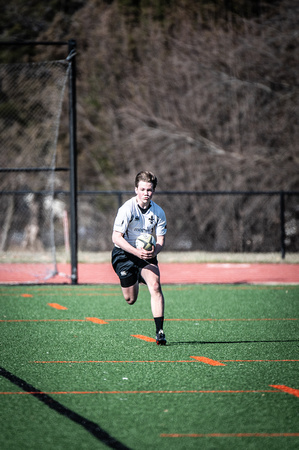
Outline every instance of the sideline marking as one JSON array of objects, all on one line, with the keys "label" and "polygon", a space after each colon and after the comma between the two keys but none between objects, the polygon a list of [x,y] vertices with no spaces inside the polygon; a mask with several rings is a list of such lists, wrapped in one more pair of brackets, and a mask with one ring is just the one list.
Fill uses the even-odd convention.
[{"label": "sideline marking", "polygon": [[102,360],[97,360],[73,361],[70,360],[66,361],[30,361],[31,363],[42,364],[59,364],[59,363],[63,364],[67,364],[88,363],[195,363],[195,361],[189,360],[178,360],[174,361],[166,360],[119,360],[115,361],[111,360],[106,361]]},{"label": "sideline marking", "polygon": [[[203,362],[210,365],[217,366],[226,366],[218,361],[213,360],[208,358],[195,356],[189,356],[194,359],[192,360],[147,360],[119,360],[115,361],[111,360],[84,360],[78,361],[74,360],[56,361],[31,361],[32,363],[41,364],[64,364],[97,363],[194,363],[197,361]],[[152,339],[155,341],[153,338],[149,338],[145,336],[140,338]],[[133,336],[135,337],[139,335]]]},{"label": "sideline marking", "polygon": [[[192,318],[165,318],[165,321],[171,322],[172,321],[188,321],[199,322],[206,321],[210,322],[235,321],[295,321],[299,320],[298,318],[217,318],[219,319],[213,318],[200,318],[196,319]],[[141,318],[137,319],[131,318],[128,319],[126,318],[122,319],[105,319],[110,322],[117,321],[131,322],[138,321],[152,321],[152,319],[148,318],[143,319]]]},{"label": "sideline marking", "polygon": [[2,320],[1,318],[0,322],[84,322],[87,320],[85,319],[8,319]]},{"label": "sideline marking", "polygon": [[[133,360],[114,360],[116,361],[108,360],[83,360],[77,361],[73,360],[57,361],[31,361],[31,363],[44,364],[66,364],[89,363],[195,363],[196,361],[205,362],[201,359],[204,359],[215,362],[213,364],[206,362],[206,364],[216,365],[215,366],[219,365],[226,366],[220,362],[212,360],[208,358],[189,356],[196,360]],[[272,362],[298,362],[299,360],[269,360]],[[270,361],[268,360],[248,360],[251,362],[260,361],[258,362]],[[238,362],[243,360],[230,360],[230,362]]]},{"label": "sideline marking", "polygon": [[260,359],[258,360],[222,360],[220,361],[227,362],[298,362],[299,360],[297,359],[292,360],[286,359],[280,360],[276,359],[276,360],[265,359],[265,360]]},{"label": "sideline marking", "polygon": [[293,395],[297,397],[299,397],[299,389],[290,388],[290,387],[283,385],[271,385],[269,386],[279,390],[289,394]]},{"label": "sideline marking", "polygon": [[[280,390],[172,390],[168,391],[158,390],[145,390],[143,391],[41,391],[38,393],[43,394],[53,395],[55,394],[59,395],[66,394],[77,394],[81,395],[85,394],[220,394],[218,393],[229,394],[260,393],[268,393],[281,394]],[[19,395],[32,394],[32,392],[6,391],[8,392],[0,392],[0,395]]]},{"label": "sideline marking", "polygon": [[157,341],[153,338],[147,336],[141,335],[131,335],[131,336],[141,340],[143,340],[147,342],[155,342]]},{"label": "sideline marking", "polygon": [[56,309],[61,310],[66,310],[69,309],[57,303],[48,303],[49,306]]},{"label": "sideline marking", "polygon": [[85,320],[88,321],[99,324],[107,324],[109,323],[105,321],[94,317],[86,317]]},{"label": "sideline marking", "polygon": [[226,365],[220,362],[209,358],[198,356],[190,356],[190,357],[195,359],[196,360],[212,366],[224,366]]},{"label": "sideline marking", "polygon": [[191,437],[195,438],[216,437],[267,437],[299,437],[299,433],[218,433],[198,434],[194,433],[186,434],[172,433],[174,434],[164,434],[164,433],[159,436],[163,437],[174,438]]}]

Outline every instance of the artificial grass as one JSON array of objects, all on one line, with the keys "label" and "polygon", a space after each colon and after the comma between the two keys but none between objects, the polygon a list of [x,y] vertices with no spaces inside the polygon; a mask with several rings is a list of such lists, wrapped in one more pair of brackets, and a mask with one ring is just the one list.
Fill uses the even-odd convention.
[{"label": "artificial grass", "polygon": [[[298,310],[299,286],[251,286],[243,285],[193,286],[165,286],[166,313],[165,329],[168,345],[164,348],[131,336],[136,334],[153,337],[155,332],[147,289],[141,286],[138,302],[133,306],[128,306],[122,298],[120,288],[115,286],[0,286],[1,365],[12,377],[0,376],[1,422],[0,444],[2,449],[80,449],[111,448],[151,449],[159,446],[168,449],[297,448],[299,443],[298,414],[298,397],[277,390],[271,385],[283,385],[298,389]],[[13,376],[47,395],[45,404],[39,396],[28,393],[14,382]],[[87,430],[90,423],[108,434],[108,440]],[[209,358],[225,365],[214,366],[195,360],[192,356]],[[107,324],[93,323],[85,318],[99,318]],[[59,405],[63,412],[49,406],[51,399]],[[57,303],[68,309],[58,310],[48,304]]]}]

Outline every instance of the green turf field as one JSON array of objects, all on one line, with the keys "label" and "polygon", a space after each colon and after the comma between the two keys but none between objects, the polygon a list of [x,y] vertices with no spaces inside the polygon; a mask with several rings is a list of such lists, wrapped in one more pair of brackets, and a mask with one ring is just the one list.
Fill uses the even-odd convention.
[{"label": "green turf field", "polygon": [[1,450],[30,449],[93,449],[112,448],[135,449],[299,449],[298,407],[299,403],[299,323],[298,319],[299,286],[191,285],[164,286],[166,306],[164,331],[168,342],[166,347],[161,347],[140,337],[155,337],[155,331],[150,309],[149,295],[146,287],[141,287],[139,299],[134,306],[127,306],[118,286],[0,286],[1,372],[0,383],[1,419],[0,446]]}]

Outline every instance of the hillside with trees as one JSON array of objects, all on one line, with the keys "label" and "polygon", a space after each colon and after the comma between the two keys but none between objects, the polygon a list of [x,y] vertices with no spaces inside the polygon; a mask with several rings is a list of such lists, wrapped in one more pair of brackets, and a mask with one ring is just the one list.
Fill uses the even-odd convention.
[{"label": "hillside with trees", "polygon": [[[130,189],[136,172],[145,168],[157,172],[160,190],[230,190],[299,190],[298,111],[299,5],[296,0],[267,1],[221,0],[207,1],[175,0],[162,1],[130,0],[49,1],[45,7],[36,1],[15,0],[5,6],[0,23],[0,39],[49,41],[77,39],[77,53],[78,187],[85,190]],[[18,50],[2,50],[1,62],[11,62],[15,58],[35,61],[65,58],[65,50],[44,47],[22,53]],[[223,205],[211,214],[208,198],[205,207],[190,204],[187,211],[193,221],[205,211],[200,227],[202,232],[214,227]],[[58,151],[58,163],[63,165],[68,156],[68,116],[64,113]],[[246,207],[251,215],[262,208],[259,203],[250,202]]]},{"label": "hillside with trees", "polygon": [[[15,1],[6,6],[15,12],[10,17],[18,20],[11,29],[3,30],[6,14],[2,15],[2,39],[47,40],[52,41],[73,38],[77,40],[78,90],[78,145],[80,167],[79,178],[80,188],[102,189],[114,187],[129,188],[136,170],[145,166],[157,172],[165,189],[295,189],[298,185],[298,36],[299,4],[293,0],[274,2],[213,1],[208,2],[178,1],[91,1],[49,2],[45,8],[38,2]],[[62,50],[42,48],[34,59],[62,57]]]}]

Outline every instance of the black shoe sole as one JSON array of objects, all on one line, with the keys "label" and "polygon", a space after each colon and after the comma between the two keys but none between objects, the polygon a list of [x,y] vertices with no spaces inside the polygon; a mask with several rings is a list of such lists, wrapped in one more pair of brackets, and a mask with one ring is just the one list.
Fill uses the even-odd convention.
[{"label": "black shoe sole", "polygon": [[166,340],[164,340],[160,341],[156,340],[156,344],[159,345],[164,345],[165,347],[166,343]]}]

